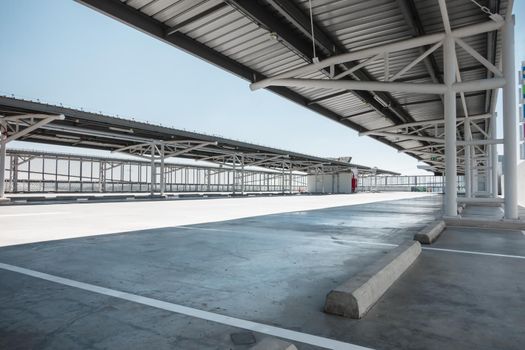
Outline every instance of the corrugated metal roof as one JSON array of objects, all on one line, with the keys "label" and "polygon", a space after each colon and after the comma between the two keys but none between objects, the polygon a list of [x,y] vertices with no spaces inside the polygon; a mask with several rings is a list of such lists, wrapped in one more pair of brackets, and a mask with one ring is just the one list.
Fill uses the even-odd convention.
[{"label": "corrugated metal roof", "polygon": [[[129,0],[78,0],[199,56],[253,82],[311,63],[313,55],[309,16],[309,0]],[[437,0],[311,0],[313,20],[315,26],[317,55],[321,58],[407,39],[420,35],[443,32],[444,26]],[[439,96],[414,93],[387,93],[332,90],[313,88],[270,88],[271,90],[345,125],[361,131],[410,122],[442,118],[443,108]],[[487,21],[489,17],[469,0],[446,0],[451,27],[455,28]],[[432,75],[442,80],[443,52],[441,47],[428,57],[431,63],[420,61],[398,81],[424,83],[433,83]],[[463,81],[487,78],[487,69],[462,49],[457,48],[457,57]],[[501,50],[498,36],[485,33],[463,39],[466,43],[485,57],[494,48],[493,62],[497,62]],[[417,48],[389,54],[390,75],[395,74],[421,54],[423,49]],[[466,102],[469,115],[487,113],[490,109],[490,93],[467,93]],[[382,80],[385,74],[384,61],[380,59],[370,62],[352,75],[352,79]],[[373,137],[398,149],[423,145],[421,141],[400,141],[390,137]],[[507,0],[477,0],[482,5],[491,8],[494,12],[506,15]],[[330,79],[327,72],[321,71],[301,77],[311,79]],[[464,115],[462,104],[458,98],[458,116]],[[352,64],[360,64],[366,60],[361,60]],[[169,34],[175,28],[177,34]],[[481,120],[480,125],[486,127]]]}]

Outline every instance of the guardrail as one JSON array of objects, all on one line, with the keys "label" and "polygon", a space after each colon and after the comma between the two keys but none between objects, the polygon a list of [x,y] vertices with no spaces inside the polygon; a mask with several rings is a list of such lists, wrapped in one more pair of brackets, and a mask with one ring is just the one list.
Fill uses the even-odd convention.
[{"label": "guardrail", "polygon": [[[54,192],[58,193],[79,192],[150,192],[152,185],[155,192],[160,189],[160,167],[156,164],[155,176],[151,182],[151,163],[147,161],[56,153],[32,151],[8,150],[6,164],[6,193],[29,193]],[[305,174],[285,174],[278,172],[244,169],[245,170],[218,167],[196,166],[184,164],[165,163],[165,192],[230,192],[234,193],[249,192],[305,192],[307,187]]]},{"label": "guardrail", "polygon": [[[424,175],[414,176],[375,176],[371,176],[363,177],[359,177],[358,182],[358,191],[390,191],[413,192],[422,192],[443,193],[445,177],[443,176]],[[464,176],[458,176],[458,192],[464,192]]]}]

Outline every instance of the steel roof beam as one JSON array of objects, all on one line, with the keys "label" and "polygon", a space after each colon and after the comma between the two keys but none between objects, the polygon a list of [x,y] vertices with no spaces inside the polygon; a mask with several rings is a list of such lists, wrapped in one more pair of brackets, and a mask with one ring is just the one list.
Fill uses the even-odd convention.
[{"label": "steel roof beam", "polygon": [[175,33],[185,26],[194,22],[198,20],[216,12],[228,6],[228,4],[222,2],[218,4],[194,16],[175,25],[167,30],[166,35],[169,36]]},{"label": "steel roof beam", "polygon": [[[496,63],[496,52],[498,33],[496,30],[495,32],[491,32],[487,33],[487,57],[488,61],[495,65]],[[492,13],[499,13],[500,9],[501,1],[499,0],[489,0],[489,8]],[[491,104],[493,91],[486,91],[485,108],[486,112],[489,112],[491,108]],[[487,78],[491,78],[491,72],[487,69]],[[488,130],[490,123],[486,123],[486,130]]]},{"label": "steel roof beam", "polygon": [[[344,46],[333,39],[313,21],[311,22],[309,16],[292,1],[286,0],[267,0],[277,11],[296,26],[308,38],[310,38],[311,23],[313,22],[313,30],[316,44],[322,48],[329,55],[335,55],[347,52],[347,50]],[[398,101],[388,93],[384,92],[374,92],[387,103],[388,107],[379,108],[378,112],[386,116],[385,111],[390,110],[403,122],[413,121],[412,117],[406,110],[402,108]],[[372,76],[367,72],[365,68],[359,68],[353,75],[360,80],[372,80]],[[345,70],[339,75],[347,75],[346,71],[351,71],[359,67],[359,63],[352,62],[343,64]],[[392,119],[393,123],[397,121]],[[366,103],[370,103],[369,99]],[[371,96],[374,102],[373,96]]]},{"label": "steel roof beam", "polygon": [[503,77],[503,73],[489,61],[486,59],[481,55],[473,48],[461,39],[456,37],[455,42],[479,62],[487,69],[495,75],[499,77]]},{"label": "steel roof beam", "polygon": [[[296,6],[293,1],[285,0],[267,0],[272,6],[275,9],[284,17],[289,21],[307,37],[311,37],[310,21],[309,16],[306,15],[303,10]],[[327,55],[336,54],[340,51],[339,45],[335,45],[332,39],[314,22],[313,25],[313,29],[316,45],[320,49]]]},{"label": "steel roof beam", "polygon": [[[416,65],[423,60],[424,61],[436,50],[440,47],[442,46],[442,42],[438,42],[428,49],[427,50],[423,50],[423,48],[419,48],[420,54],[417,58],[403,68],[397,73],[388,79],[388,81],[394,81],[402,76]],[[438,83],[437,79],[433,79],[434,83]]]},{"label": "steel roof beam", "polygon": [[[435,99],[431,99],[416,101],[403,103],[402,106],[409,106],[422,104],[433,103],[440,103],[443,101],[439,98],[433,98]],[[353,114],[347,115],[343,118],[351,118],[365,114],[370,113],[375,111],[371,109],[368,110],[364,110]],[[468,94],[464,94],[467,99],[471,97],[485,96],[485,92],[484,91],[482,92],[476,92]],[[457,99],[461,98],[458,95]]]},{"label": "steel roof beam", "polygon": [[[266,7],[262,5],[257,1],[249,0],[229,0],[230,3],[252,19],[257,23],[267,28],[270,32],[274,32],[283,40],[287,43],[290,48],[308,62],[312,62],[313,53],[311,43],[305,38],[296,34],[297,29],[301,30],[301,28],[292,27],[281,21]],[[405,111],[393,110],[398,104],[392,97],[385,93],[380,94],[381,98],[393,108],[386,108],[373,98],[373,94],[367,91],[349,91],[353,94],[366,103],[370,104],[376,111],[396,123],[401,122],[406,122],[412,118]],[[309,17],[303,14],[302,18],[298,18],[295,22],[299,22],[302,28],[310,28],[310,22]],[[354,72],[355,75],[361,74],[359,78],[365,80],[370,80],[373,78],[363,70]],[[345,53],[344,48],[340,48],[336,43],[332,42],[331,47],[338,48],[336,53]],[[334,66],[334,75],[343,74],[344,70]],[[289,9],[294,5],[290,2],[284,6]],[[324,55],[318,55],[320,60],[330,56]],[[282,13],[283,7],[279,6],[275,9]],[[347,69],[351,69],[353,64],[346,63]],[[330,75],[329,71],[325,70],[325,74]],[[273,3],[282,3],[277,0]],[[329,37],[325,33],[324,37]],[[296,12],[302,11],[298,9]]]},{"label": "steel roof beam", "polygon": [[394,142],[402,142],[406,141],[411,140],[425,141],[435,143],[445,143],[445,140],[443,138],[431,137],[414,135],[410,135],[398,133],[386,132],[374,132],[375,135],[379,135],[381,136],[394,138],[396,141]]},{"label": "steel roof beam", "polygon": [[[367,131],[359,134],[361,136],[372,134],[376,132],[389,131],[399,130],[405,128],[418,126],[429,125],[440,125],[445,123],[445,119],[435,119],[431,120],[427,120],[400,125],[385,127],[377,129]],[[473,115],[468,117],[469,120],[474,120],[491,118],[491,114],[481,114],[479,115]],[[464,121],[468,118],[464,117],[458,117],[456,120],[457,122]]]},{"label": "steel roof beam", "polygon": [[[13,133],[8,132],[4,142],[7,143],[18,139],[46,125],[55,120],[62,120],[66,117],[63,115],[44,115],[36,114],[38,115],[30,114],[18,116],[16,122],[23,121],[25,128],[21,130],[18,130],[18,127],[22,125],[16,123],[15,127],[16,131]],[[34,122],[34,119],[40,120],[38,122]],[[25,121],[24,119],[29,119],[29,121]],[[0,118],[0,122],[1,122],[3,118]],[[35,124],[30,124],[33,122]]]},{"label": "steel roof beam", "polygon": [[167,153],[164,158],[175,157],[180,156],[180,155],[194,151],[212,145],[217,145],[217,142],[201,142],[197,144],[189,147],[177,150],[171,153]]},{"label": "steel roof beam", "polygon": [[444,145],[442,144],[435,144],[433,145],[429,145],[421,146],[410,148],[404,149],[400,151],[397,152],[400,153],[405,153],[413,151],[422,150],[428,150],[426,149],[435,150],[444,150]]},{"label": "steel roof beam", "polygon": [[[382,91],[406,91],[410,92],[409,90],[417,85],[410,86],[406,85],[390,86],[374,84],[369,81],[373,79],[366,79],[369,80],[368,84],[355,84],[352,82],[344,89],[352,89],[352,87],[357,88],[367,86],[371,88],[365,90],[374,91],[374,86]],[[295,86],[300,87],[306,87],[311,86],[311,87],[329,86],[326,82],[317,81],[314,83],[309,85],[304,82],[306,81],[295,79],[281,79],[277,82],[274,82],[273,86],[282,86],[291,87]],[[387,95],[386,103],[388,109],[392,109],[395,113],[400,119],[402,123],[407,123],[415,121],[401,106],[394,106],[399,109],[391,108],[392,104],[396,102],[387,98],[389,94],[384,93],[382,94],[376,94],[378,95],[382,95],[382,99],[385,100],[385,95]],[[466,83],[468,84],[459,84],[455,87],[461,90],[462,101],[465,103],[464,92],[469,91],[475,91],[480,90],[469,85],[473,84]],[[336,65],[334,64],[323,67],[322,66],[322,70],[330,69],[329,76],[340,76],[344,75],[344,72],[336,75],[335,71]],[[426,93],[436,93],[436,89],[432,89],[437,86],[425,86],[418,84],[418,88],[428,88]],[[419,140],[424,142],[431,139],[423,132],[418,134],[420,134]],[[283,1],[278,0],[269,0],[270,4],[272,4],[274,8],[276,8],[275,4]],[[307,29],[309,24],[306,20],[301,23],[303,28],[303,29]],[[490,81],[479,81],[480,85],[488,86]],[[400,108],[409,118],[404,117],[403,114],[399,114],[399,110]],[[447,32],[450,32],[450,26],[447,21],[446,28],[447,26]],[[353,65],[355,63],[351,60],[347,60],[345,64],[349,63]],[[394,119],[390,118],[395,125],[400,123]],[[492,81],[497,85],[501,85],[501,81]],[[279,6],[276,7],[281,14],[286,11],[281,10],[279,11]],[[295,5],[288,3],[288,7],[292,7]],[[433,51],[426,48],[427,52],[431,52]],[[290,20],[290,16],[284,16],[289,20]],[[304,18],[309,19],[308,15],[303,17]],[[256,13],[260,15],[261,11],[260,10]],[[291,22],[293,23],[297,23],[297,20]],[[308,33],[306,30],[306,35],[308,38]],[[419,48],[420,52],[424,49]],[[258,84],[252,84],[252,87],[256,85]],[[315,27],[311,29],[315,31]],[[460,29],[459,33],[463,33]],[[387,60],[387,56],[385,56],[385,60]],[[316,65],[317,61],[313,63]],[[408,65],[407,71],[410,67]],[[254,15],[252,12],[252,18]],[[372,58],[372,55],[368,56]],[[338,63],[343,63],[342,61]],[[417,90],[413,92],[418,92]],[[437,64],[436,67],[437,71]],[[250,11],[247,12],[250,13]]]},{"label": "steel roof beam", "polygon": [[[415,80],[419,80],[427,78],[427,75],[421,74],[417,74],[419,75],[415,75],[403,77],[397,79],[398,82],[411,81]],[[484,71],[485,67],[483,65],[479,64],[480,65],[476,65],[459,68],[461,73],[477,70],[483,69]],[[442,71],[438,71],[439,74],[442,74]]]},{"label": "steel roof beam", "polygon": [[[417,8],[413,0],[397,0],[398,5],[409,28],[411,32],[414,37],[427,35],[425,31],[418,13]],[[426,69],[434,82],[441,83],[443,82],[441,75],[439,71],[439,67],[435,58],[432,52],[429,56],[424,59]],[[420,48],[421,53],[423,50],[427,51],[430,47],[428,44]]]},{"label": "steel roof beam", "polygon": [[[407,106],[421,104],[437,102],[442,102],[442,100],[438,98],[434,98],[434,99],[423,100],[410,102],[404,103],[403,106]],[[481,96],[485,95],[485,92],[473,92],[475,93],[465,94],[465,98]],[[461,97],[457,97],[458,100]]]},{"label": "steel roof beam", "polygon": [[[251,84],[250,88],[254,90],[270,86],[276,80],[289,78],[314,73],[331,66],[366,58],[382,53],[389,52],[389,53],[407,50],[435,43],[444,40],[447,34],[442,32],[414,38],[407,39],[383,45],[379,45],[334,56],[325,59],[311,64],[292,69],[276,75],[264,80]],[[481,23],[470,25],[452,30],[451,37],[466,37],[497,30],[501,28],[502,22],[487,21]]]},{"label": "steel roof beam", "polygon": [[[309,105],[322,102],[326,100],[344,95],[351,93],[348,91],[343,91],[324,96],[309,102]],[[434,98],[436,99],[431,99],[419,101],[400,103],[401,106],[408,106],[412,105],[428,103],[433,102],[442,102],[442,98]],[[480,96],[484,96],[486,92],[473,92],[475,93],[465,94],[466,98]],[[404,82],[412,80],[417,80],[423,77],[417,76],[419,77],[409,77],[405,79],[397,79],[397,82]],[[371,108],[370,110],[357,113],[352,115],[347,115],[343,118],[350,118],[354,116],[360,115],[365,113],[374,112]],[[476,66],[474,67],[469,67],[468,71],[481,68],[481,66]],[[467,70],[461,70],[462,73]]]},{"label": "steel roof beam", "polygon": [[[276,86],[335,89],[370,90],[399,92],[429,94],[443,94],[447,89],[445,84],[405,83],[369,81],[365,81],[314,79],[299,79],[289,78],[276,80],[271,83]],[[493,78],[489,79],[474,80],[466,82],[459,82],[452,84],[453,91],[460,93],[484,90],[498,88],[505,86],[505,79],[501,78]]]},{"label": "steel roof beam", "polygon": [[[169,27],[117,0],[74,0],[101,13],[115,19],[140,31],[181,49],[210,63],[226,70],[238,76],[251,82],[263,80],[267,77],[260,73],[247,67],[193,39],[192,39],[180,32],[174,33],[166,37]],[[280,87],[268,87],[269,90],[287,99],[357,131],[366,131],[366,129],[360,125],[351,121],[342,119],[340,115],[328,109],[316,104],[309,105],[309,100],[288,88]],[[401,151],[401,147],[381,137],[372,137],[376,140],[392,147]],[[371,104],[379,111],[384,108],[374,100]]]},{"label": "steel roof beam", "polygon": [[288,158],[290,158],[283,155],[276,155],[272,156],[268,156],[268,158],[266,158],[258,160],[251,162],[245,162],[246,165],[253,166],[259,166],[265,163],[272,162],[278,159]]}]

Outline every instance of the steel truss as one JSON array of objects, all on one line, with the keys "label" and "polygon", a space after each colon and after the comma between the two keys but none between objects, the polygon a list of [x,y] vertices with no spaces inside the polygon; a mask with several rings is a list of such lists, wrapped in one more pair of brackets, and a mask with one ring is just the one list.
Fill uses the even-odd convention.
[{"label": "steel truss", "polygon": [[[421,146],[398,151],[412,155],[426,163],[426,167],[434,172],[447,174],[445,188],[446,216],[457,216],[457,174],[465,174],[465,193],[468,198],[479,195],[498,196],[497,145],[504,144],[505,168],[505,219],[517,219],[517,130],[514,61],[514,20],[512,16],[512,0],[508,6],[505,18],[498,14],[490,14],[490,21],[453,29],[449,21],[446,0],[438,0],[445,32],[419,36],[396,42],[334,55],[254,82],[249,86],[253,90],[270,87],[309,88],[358,91],[430,94],[439,95],[444,107],[443,119],[404,122],[372,130],[361,131],[360,135],[379,136],[396,145],[409,140],[420,141]],[[485,33],[492,39],[498,30],[503,36],[503,58],[498,67],[489,49],[485,58],[463,39]],[[487,70],[487,79],[463,81],[456,54],[459,49],[468,54]],[[492,96],[490,114],[470,115],[466,100],[466,92],[484,91]],[[382,80],[344,80],[343,78],[382,59],[384,75]],[[389,57],[394,53],[418,48],[420,55],[395,72],[390,72]],[[398,82],[420,62],[424,61],[434,83]],[[504,123],[504,138],[497,139],[495,106],[497,92],[499,88],[503,88]],[[439,80],[432,70],[433,55],[440,47],[443,52],[443,81]],[[313,79],[309,77],[323,71],[331,72],[324,79]],[[402,9],[406,17],[411,17],[411,7],[403,4]],[[463,116],[456,116],[456,100],[458,96]],[[335,74],[335,68],[346,64],[348,68]]]},{"label": "steel truss", "polygon": [[[29,151],[11,149],[7,150],[6,189],[8,193],[27,193],[50,192],[60,193],[113,192],[150,192],[152,186],[158,189],[160,182],[160,172],[151,172],[151,162],[146,160],[113,158],[46,152]],[[234,171],[232,168],[220,166],[202,166],[165,162],[165,192],[220,192],[236,194],[240,192],[240,179],[243,179],[244,193],[282,193],[284,188],[288,194],[307,191],[307,174],[303,172],[294,172],[290,178],[288,173],[252,168]],[[157,168],[159,163],[152,165]]]},{"label": "steel truss", "polygon": [[60,120],[64,119],[64,115],[29,114],[21,114],[23,115],[6,116],[0,115],[0,200],[5,198],[5,170],[7,144],[12,141],[16,140],[49,123],[55,120]]}]

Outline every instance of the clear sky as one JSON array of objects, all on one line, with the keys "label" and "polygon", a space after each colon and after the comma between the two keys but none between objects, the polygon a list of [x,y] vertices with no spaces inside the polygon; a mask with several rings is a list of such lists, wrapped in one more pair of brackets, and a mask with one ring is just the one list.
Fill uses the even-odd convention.
[{"label": "clear sky", "polygon": [[[0,0],[0,94],[32,99],[113,115],[227,137],[269,146],[325,157],[352,156],[355,163],[389,169],[408,174],[430,174],[416,169],[416,160],[367,137],[359,137],[356,132],[267,91],[250,92],[247,82],[205,62],[96,12],[71,0]],[[517,16],[516,40],[517,62],[525,60],[524,28],[525,0],[516,0],[514,12]],[[32,148],[51,149],[47,146],[28,145]],[[23,143],[16,143],[15,147],[22,147]]]}]

